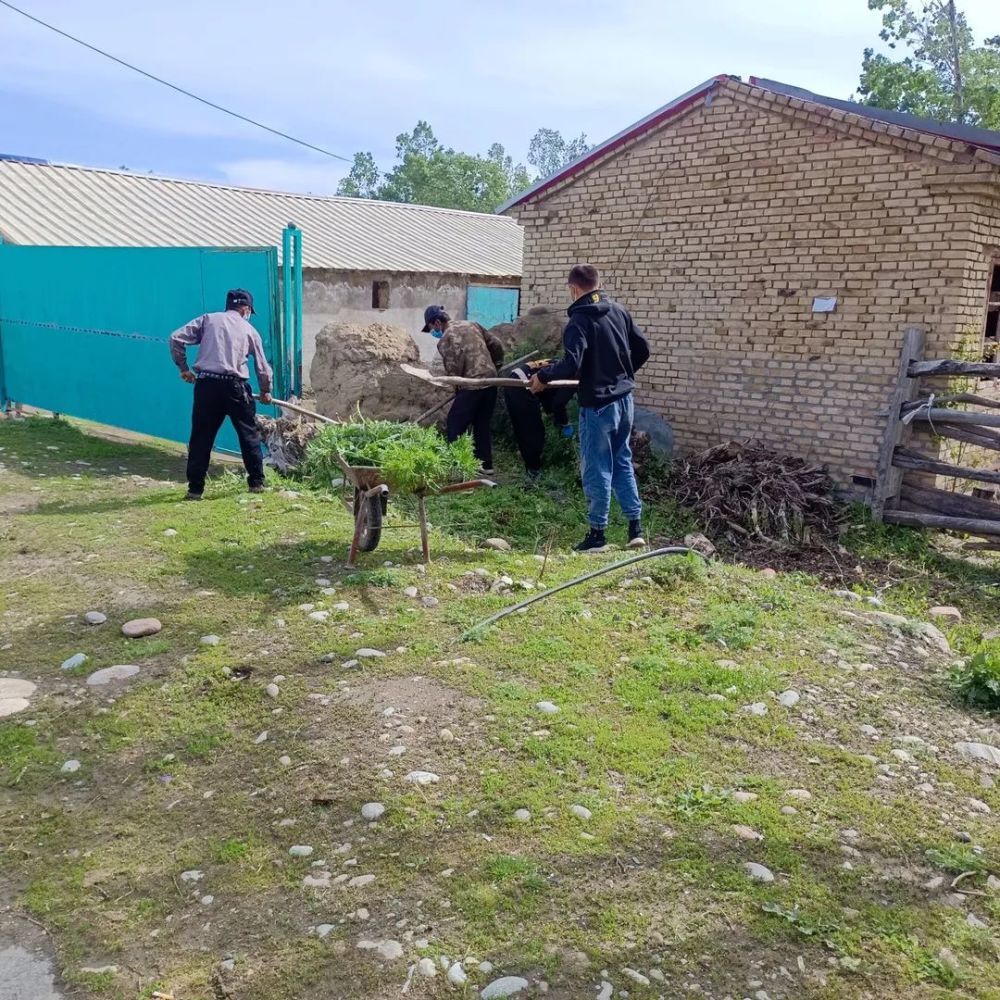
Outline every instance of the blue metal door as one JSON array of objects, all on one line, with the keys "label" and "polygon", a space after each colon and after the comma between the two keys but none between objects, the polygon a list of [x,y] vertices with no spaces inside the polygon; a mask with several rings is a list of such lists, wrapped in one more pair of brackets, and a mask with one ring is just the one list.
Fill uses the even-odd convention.
[{"label": "blue metal door", "polygon": [[474,285],[469,285],[467,291],[467,318],[480,324],[487,329],[502,323],[511,323],[517,318],[519,308],[520,288]]},{"label": "blue metal door", "polygon": [[[35,407],[177,441],[188,440],[193,388],[181,380],[170,358],[167,341],[171,332],[198,315],[223,309],[228,288],[244,287],[253,294],[257,311],[252,320],[262,337],[270,361],[281,355],[277,289],[277,252],[275,248],[220,249],[198,248],[31,247],[4,244],[0,246],[0,401],[12,400]],[[237,450],[236,436],[227,421],[216,443],[221,450]],[[279,381],[274,394],[285,393],[288,387]]]}]

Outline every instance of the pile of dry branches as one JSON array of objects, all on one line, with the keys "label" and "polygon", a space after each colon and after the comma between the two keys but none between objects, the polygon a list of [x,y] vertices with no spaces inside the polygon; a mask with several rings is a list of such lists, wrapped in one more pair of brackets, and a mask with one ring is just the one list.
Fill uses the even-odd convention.
[{"label": "pile of dry branches", "polygon": [[651,443],[650,435],[646,432],[633,429],[630,436],[630,446],[632,453],[632,462],[636,475],[640,481],[645,481],[651,469],[656,463]]},{"label": "pile of dry branches", "polygon": [[834,483],[824,469],[800,459],[779,454],[758,442],[728,442],[691,457],[676,468],[671,490],[678,501],[697,515],[707,533],[716,538],[724,537],[733,542],[754,539],[787,545],[807,545],[835,535],[841,509],[833,497]]},{"label": "pile of dry branches", "polygon": [[294,473],[299,469],[304,458],[306,447],[318,430],[318,426],[310,420],[283,416],[274,419],[257,414],[257,426],[268,453],[266,461],[283,474]]}]

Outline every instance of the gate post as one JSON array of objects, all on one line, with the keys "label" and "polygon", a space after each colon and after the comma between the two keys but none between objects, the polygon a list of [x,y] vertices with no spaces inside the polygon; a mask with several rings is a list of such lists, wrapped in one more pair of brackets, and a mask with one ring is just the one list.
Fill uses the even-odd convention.
[{"label": "gate post", "polygon": [[877,462],[875,486],[872,497],[872,516],[877,521],[882,521],[887,503],[899,495],[903,471],[892,464],[896,447],[901,444],[909,429],[901,420],[901,408],[903,404],[915,399],[919,388],[919,380],[908,375],[911,362],[922,360],[926,338],[925,330],[917,327],[910,327],[905,330],[897,378],[888,402],[885,427]]},{"label": "gate post", "polygon": [[[0,253],[0,412],[8,411],[11,403],[7,396],[5,377],[3,353],[3,300],[2,289],[3,269],[2,253]],[[0,249],[4,244],[2,234],[0,234]]]},{"label": "gate post", "polygon": [[7,398],[4,370],[3,353],[3,321],[0,317],[0,412],[7,410],[9,402]]},{"label": "gate post", "polygon": [[282,327],[280,340],[281,348],[281,395],[302,396],[302,269],[301,264],[302,232],[293,222],[289,222],[283,231],[282,270]]},{"label": "gate post", "polygon": [[293,273],[294,290],[293,307],[294,315],[292,349],[292,391],[297,397],[301,397],[302,391],[302,362],[303,344],[302,309],[302,230],[292,225],[293,233],[294,254]]},{"label": "gate post", "polygon": [[292,321],[291,299],[292,291],[291,264],[292,225],[290,222],[282,232],[282,279],[281,286],[282,308],[282,320],[278,338],[279,352],[275,367],[278,372],[278,384],[279,398],[287,398],[290,388],[288,376],[289,340],[291,335]]}]

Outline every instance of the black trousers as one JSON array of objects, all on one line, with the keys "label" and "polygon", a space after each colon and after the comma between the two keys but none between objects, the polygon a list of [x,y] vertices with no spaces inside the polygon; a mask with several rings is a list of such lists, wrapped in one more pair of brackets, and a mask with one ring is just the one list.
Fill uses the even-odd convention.
[{"label": "black trousers", "polygon": [[450,443],[472,428],[475,454],[483,468],[493,468],[491,424],[497,398],[496,386],[479,390],[462,390],[457,392],[447,418],[447,438]]},{"label": "black trousers", "polygon": [[560,389],[548,390],[538,396],[523,388],[504,388],[505,402],[517,446],[526,469],[531,473],[542,469],[545,438],[545,428],[542,413],[546,412],[550,414],[556,426],[560,428],[568,424],[567,405],[573,394],[573,390]]},{"label": "black trousers", "polygon": [[191,434],[188,453],[187,476],[190,492],[199,495],[203,492],[212,449],[218,432],[227,416],[236,430],[250,486],[261,486],[265,481],[260,437],[256,425],[255,405],[250,384],[240,379],[199,378],[195,384]]}]

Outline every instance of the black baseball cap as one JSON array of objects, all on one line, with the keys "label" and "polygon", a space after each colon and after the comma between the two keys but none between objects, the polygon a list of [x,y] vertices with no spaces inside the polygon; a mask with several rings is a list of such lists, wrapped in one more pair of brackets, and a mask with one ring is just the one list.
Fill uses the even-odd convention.
[{"label": "black baseball cap", "polygon": [[426,308],[424,312],[424,316],[425,324],[421,332],[429,333],[431,324],[439,320],[446,322],[450,322],[450,316],[441,305],[431,305]]},{"label": "black baseball cap", "polygon": [[226,298],[226,310],[238,308],[242,306],[249,306],[252,314],[255,314],[252,295],[248,290],[236,288],[229,291]]}]

